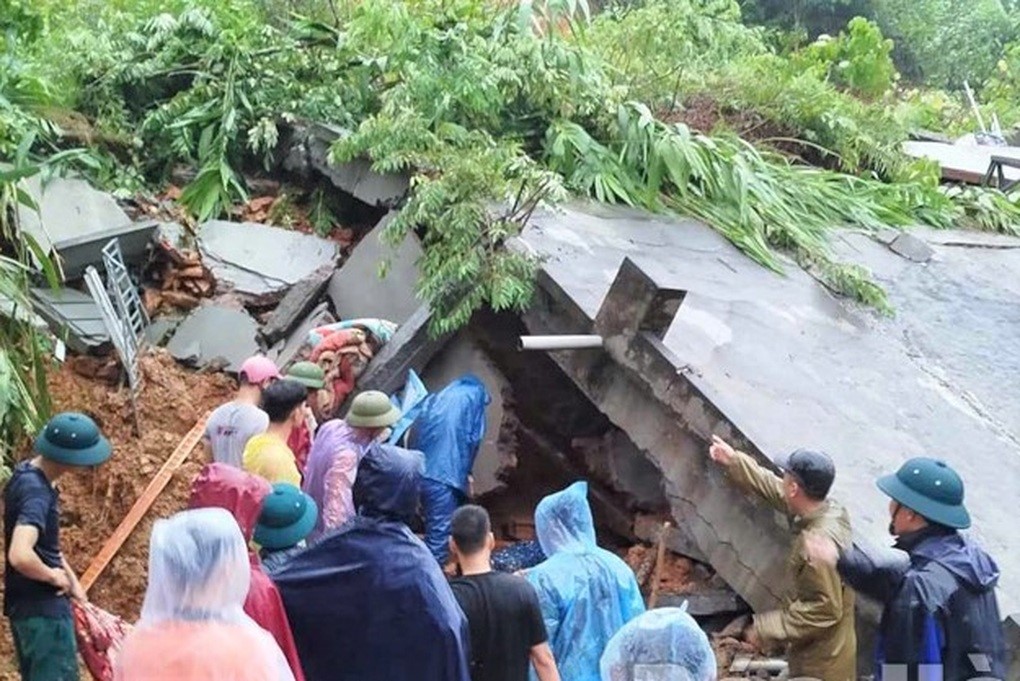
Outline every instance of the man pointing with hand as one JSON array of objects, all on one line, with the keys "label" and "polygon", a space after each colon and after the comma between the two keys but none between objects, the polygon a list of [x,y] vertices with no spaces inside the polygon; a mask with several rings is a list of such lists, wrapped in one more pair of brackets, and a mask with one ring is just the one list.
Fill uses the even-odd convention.
[{"label": "man pointing with hand", "polygon": [[856,638],[854,626],[854,594],[841,580],[834,566],[808,562],[804,556],[804,538],[807,531],[824,534],[840,545],[849,546],[851,539],[849,516],[841,506],[827,498],[835,476],[834,465],[828,456],[820,452],[801,449],[774,462],[784,474],[780,477],[760,465],[748,455],[736,450],[721,438],[714,436],[709,452],[711,459],[724,467],[732,481],[745,492],[758,497],[789,517],[793,535],[785,572],[791,580],[778,610],[757,614],[748,635],[749,641],[769,647],[787,647],[791,679],[811,679],[827,681],[853,681],[856,677]]}]

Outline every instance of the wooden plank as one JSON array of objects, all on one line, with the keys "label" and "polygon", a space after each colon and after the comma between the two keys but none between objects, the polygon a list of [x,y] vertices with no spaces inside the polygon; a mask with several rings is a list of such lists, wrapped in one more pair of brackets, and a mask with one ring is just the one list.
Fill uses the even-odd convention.
[{"label": "wooden plank", "polygon": [[180,442],[140,496],[125,517],[94,558],[80,579],[83,589],[88,591],[123,545],[134,529],[166,486],[174,473],[183,463],[198,444],[204,433],[206,422],[211,413],[205,413]]}]

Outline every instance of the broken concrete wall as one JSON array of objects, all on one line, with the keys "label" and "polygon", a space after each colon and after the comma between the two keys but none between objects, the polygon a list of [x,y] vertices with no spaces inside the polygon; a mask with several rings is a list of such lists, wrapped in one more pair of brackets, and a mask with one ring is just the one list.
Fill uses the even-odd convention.
[{"label": "broken concrete wall", "polygon": [[347,163],[332,164],[329,160],[329,149],[338,138],[348,135],[349,131],[337,126],[327,124],[302,122],[288,126],[281,138],[281,145],[277,155],[281,158],[283,170],[303,176],[316,172],[328,178],[334,186],[369,206],[390,208],[395,206],[406,196],[411,182],[406,174],[392,175],[376,173],[371,167],[371,162],[364,159],[355,159]]},{"label": "broken concrete wall", "polygon": [[[336,312],[343,319],[366,317],[381,318],[401,324],[408,320],[421,304],[415,293],[419,273],[417,262],[423,252],[415,236],[409,234],[400,245],[394,248],[382,242],[382,234],[390,220],[395,217],[395,213],[389,213],[355,248],[343,266],[336,271],[329,284],[328,291]],[[384,262],[388,263],[385,276],[380,278],[380,267]]]}]

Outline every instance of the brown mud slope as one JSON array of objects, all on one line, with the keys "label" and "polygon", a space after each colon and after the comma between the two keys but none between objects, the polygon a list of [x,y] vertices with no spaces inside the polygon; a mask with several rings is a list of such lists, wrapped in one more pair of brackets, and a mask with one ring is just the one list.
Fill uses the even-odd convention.
[{"label": "brown mud slope", "polygon": [[[114,453],[110,461],[95,471],[66,476],[58,482],[62,500],[61,537],[63,552],[80,576],[184,435],[205,412],[230,398],[234,387],[224,374],[199,374],[182,369],[162,350],[141,358],[145,381],[139,404],[142,436],[134,436],[130,402],[126,392],[78,375],[68,365],[51,374],[49,382],[56,410],[77,410],[93,415],[113,444]],[[190,482],[201,467],[201,449],[197,448],[171,479],[170,483],[89,592],[92,602],[133,622],[137,619],[146,583],[148,540],[153,520],[185,508]],[[0,618],[0,680],[17,679],[11,641],[5,618]]]}]

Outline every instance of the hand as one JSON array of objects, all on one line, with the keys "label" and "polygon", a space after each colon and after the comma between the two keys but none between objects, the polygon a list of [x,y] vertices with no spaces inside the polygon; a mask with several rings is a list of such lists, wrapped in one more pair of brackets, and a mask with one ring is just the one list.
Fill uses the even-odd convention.
[{"label": "hand", "polygon": [[839,556],[839,550],[834,541],[828,536],[815,532],[808,532],[804,534],[804,555],[809,564],[815,565],[816,564],[832,567],[836,566]]},{"label": "hand", "polygon": [[734,448],[721,438],[713,434],[712,439],[712,444],[710,445],[709,454],[712,460],[724,466],[729,466],[732,462],[736,454]]},{"label": "hand", "polygon": [[83,603],[88,603],[88,598],[86,593],[80,582],[76,581],[72,587],[70,594],[71,598]]},{"label": "hand", "polygon": [[58,595],[66,595],[70,593],[73,587],[70,579],[65,571],[61,568],[51,568],[50,573],[50,584],[58,589]]}]

